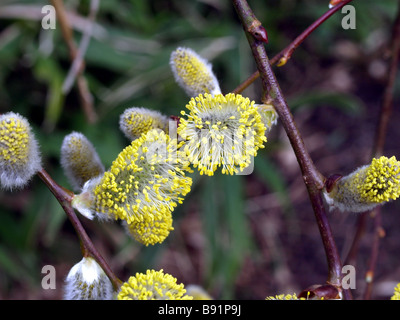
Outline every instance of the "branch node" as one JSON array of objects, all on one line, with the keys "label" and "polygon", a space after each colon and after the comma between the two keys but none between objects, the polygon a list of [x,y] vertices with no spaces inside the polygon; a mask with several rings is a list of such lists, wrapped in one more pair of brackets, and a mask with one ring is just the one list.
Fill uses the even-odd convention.
[{"label": "branch node", "polygon": [[268,42],[268,35],[266,29],[264,28],[259,20],[255,19],[251,24],[248,29],[248,32],[257,40],[263,42],[267,44]]}]

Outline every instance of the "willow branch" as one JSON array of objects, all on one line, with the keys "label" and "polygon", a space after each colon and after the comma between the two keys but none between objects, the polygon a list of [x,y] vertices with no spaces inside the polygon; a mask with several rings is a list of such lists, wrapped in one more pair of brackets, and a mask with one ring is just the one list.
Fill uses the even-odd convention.
[{"label": "willow branch", "polygon": [[374,278],[376,265],[378,260],[379,250],[380,239],[384,236],[385,233],[382,227],[381,211],[379,207],[372,212],[373,218],[374,231],[371,252],[368,264],[368,269],[365,276],[365,280],[367,284],[365,290],[363,299],[368,300],[371,298]]},{"label": "willow branch", "polygon": [[94,258],[98,263],[104,271],[110,280],[113,285],[114,290],[118,291],[120,286],[122,282],[118,279],[102,256],[98,251],[87,234],[84,228],[79,220],[76,215],[71,205],[71,203],[74,193],[68,190],[57,184],[45,170],[41,169],[38,173],[39,176],[56,198],[62,207],[69,219],[75,230],[80,241],[82,253],[84,257],[90,256]]},{"label": "willow branch", "polygon": [[[330,9],[319,18],[306,29],[294,40],[284,49],[272,58],[270,60],[270,65],[278,64],[278,66],[284,65],[291,57],[295,50],[299,47],[302,42],[304,42],[309,35],[335,13],[341,9],[341,8],[353,0],[347,0]],[[259,78],[260,74],[259,70],[257,70],[242,83],[238,87],[233,90],[233,93],[241,93],[257,79]]]},{"label": "willow branch", "polygon": [[93,27],[95,17],[98,10],[99,4],[99,0],[91,0],[90,11],[88,17],[88,21],[83,32],[81,41],[78,49],[67,76],[63,83],[62,90],[64,94],[67,94],[71,89],[76,79],[81,73],[83,71],[82,66],[84,60],[83,59],[89,45]]},{"label": "willow branch", "polygon": [[345,265],[351,265],[355,266],[356,264],[356,258],[361,240],[365,233],[366,228],[367,224],[368,212],[363,212],[358,218],[357,223],[357,227],[353,240],[346,258],[344,262]]},{"label": "willow branch", "polygon": [[[246,32],[247,37],[260,74],[263,91],[262,103],[272,103],[277,111],[280,120],[286,132],[299,164],[315,215],[323,243],[327,258],[328,266],[328,278],[327,282],[339,288],[341,285],[341,270],[342,266],[339,255],[326,214],[322,198],[321,191],[324,188],[325,178],[316,168],[305,146],[299,131],[296,126],[292,115],[275,76],[262,42],[255,39],[255,37],[248,32]],[[241,21],[244,26],[244,31],[248,30],[249,18],[254,16],[254,15],[246,0],[233,0],[234,6]]]},{"label": "willow branch", "polygon": [[[55,7],[58,20],[59,24],[60,24],[63,37],[68,47],[69,51],[70,59],[73,64],[76,59],[79,58],[78,49],[75,44],[73,37],[72,29],[62,0],[51,0],[52,5]],[[85,78],[82,73],[85,67],[83,59],[79,63],[77,77],[77,84],[79,95],[80,100],[87,119],[90,123],[94,123],[97,119],[97,115],[94,109],[93,98],[89,90],[87,82]]]}]

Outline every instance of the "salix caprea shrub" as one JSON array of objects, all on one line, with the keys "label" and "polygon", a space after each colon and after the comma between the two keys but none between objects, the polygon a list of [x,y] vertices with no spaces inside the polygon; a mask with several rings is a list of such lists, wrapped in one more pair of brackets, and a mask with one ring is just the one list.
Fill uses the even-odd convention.
[{"label": "salix caprea shrub", "polygon": [[[187,104],[183,103],[179,117],[170,117],[142,106],[133,106],[122,112],[118,125],[123,135],[131,142],[118,155],[109,168],[105,168],[94,146],[82,133],[73,132],[65,137],[60,148],[60,163],[73,191],[69,204],[84,217],[104,223],[120,222],[127,235],[145,246],[161,245],[173,230],[174,211],[191,191],[193,174],[207,175],[210,180],[216,171],[226,175],[239,174],[249,166],[259,150],[265,147],[269,131],[278,123],[278,114],[272,104],[259,103],[236,93],[222,93],[218,79],[212,69],[212,64],[189,48],[179,47],[171,53],[169,64],[175,80],[188,96]],[[138,272],[117,288],[103,269],[100,262],[88,252],[84,252],[82,259],[72,267],[65,279],[64,298],[68,300],[127,300],[170,299],[187,300],[212,298],[202,288],[193,286],[187,288],[174,277],[160,270],[147,269],[144,273]],[[371,163],[356,169],[348,175],[336,177],[327,184],[322,192],[328,208],[351,212],[364,212],[397,199],[400,195],[400,163],[394,156],[372,158]],[[13,111],[0,115],[0,186],[6,190],[20,189],[27,185],[33,176],[42,170],[41,157],[38,144],[27,119]],[[292,294],[269,296],[266,300],[296,300],[309,298]],[[392,299],[399,299],[399,287],[396,286]]]}]

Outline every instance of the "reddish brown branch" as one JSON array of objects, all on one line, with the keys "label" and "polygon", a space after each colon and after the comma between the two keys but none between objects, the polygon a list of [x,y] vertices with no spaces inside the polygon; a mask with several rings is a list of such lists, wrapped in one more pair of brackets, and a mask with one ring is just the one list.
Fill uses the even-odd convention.
[{"label": "reddish brown branch", "polygon": [[[58,20],[59,24],[60,24],[63,37],[68,47],[69,51],[70,59],[73,64],[76,59],[80,57],[78,50],[75,44],[73,37],[72,29],[68,19],[64,5],[62,0],[51,0],[52,5],[55,7]],[[77,85],[80,99],[84,112],[89,123],[94,123],[97,119],[97,115],[94,109],[93,100],[92,96],[89,90],[86,79],[82,74],[85,67],[84,59],[80,59],[78,67],[77,78]]]},{"label": "reddish brown branch", "polygon": [[278,66],[284,65],[291,57],[293,53],[306,38],[325,21],[344,6],[353,0],[346,0],[335,6],[330,9],[319,18],[313,23],[305,30],[287,47],[278,54],[276,58]]},{"label": "reddish brown branch", "polygon": [[69,71],[67,76],[64,81],[62,88],[63,93],[65,94],[69,92],[74,83],[76,78],[83,72],[82,66],[83,62],[83,57],[85,54],[89,45],[96,13],[97,13],[99,4],[99,0],[91,0],[90,11],[88,18],[88,22],[85,27],[82,36],[80,43],[79,48],[76,52],[76,54]]},{"label": "reddish brown branch", "polygon": [[[328,283],[339,288],[341,287],[341,269],[342,267],[339,255],[325,210],[320,190],[324,188],[325,178],[316,168],[305,146],[302,138],[296,126],[292,115],[275,76],[262,42],[256,40],[250,33],[246,32],[247,37],[261,77],[263,92],[262,103],[273,103],[281,122],[287,134],[299,164],[315,215],[327,257],[328,267]],[[245,31],[249,29],[248,25],[254,15],[246,0],[233,0],[233,4],[244,27]]]},{"label": "reddish brown branch", "polygon": [[361,240],[365,233],[367,222],[367,220],[369,212],[363,212],[358,218],[357,225],[357,229],[355,233],[353,241],[351,245],[345,261],[344,264],[347,265],[351,265],[355,266],[356,264],[356,258]]},{"label": "reddish brown branch", "polygon": [[385,233],[382,227],[382,222],[380,208],[376,208],[371,214],[373,215],[374,228],[373,229],[374,231],[371,252],[368,264],[368,269],[365,276],[366,286],[363,299],[368,300],[371,298],[374,278],[376,265],[378,260],[379,248],[380,240],[384,235]]},{"label": "reddish brown branch", "polygon": [[70,191],[57,184],[45,170],[41,169],[38,173],[39,176],[56,198],[60,204],[67,215],[77,234],[80,241],[82,253],[84,257],[90,256],[94,258],[98,263],[104,271],[109,278],[113,285],[114,290],[118,291],[120,286],[122,282],[118,279],[109,266],[105,260],[98,251],[90,239],[81,223],[77,217],[71,205],[74,194]]}]

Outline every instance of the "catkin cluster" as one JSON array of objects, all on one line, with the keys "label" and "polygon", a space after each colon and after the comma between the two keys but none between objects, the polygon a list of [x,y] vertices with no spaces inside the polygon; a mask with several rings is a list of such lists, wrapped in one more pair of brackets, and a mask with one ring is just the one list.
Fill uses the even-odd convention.
[{"label": "catkin cluster", "polygon": [[[237,94],[222,94],[216,77],[212,71],[211,64],[192,50],[185,48],[178,48],[171,54],[170,65],[177,82],[191,98],[178,121],[170,119],[158,112],[141,107],[134,107],[126,109],[121,116],[119,124],[121,130],[131,142],[116,158],[109,169],[99,175],[93,171],[78,182],[83,191],[74,197],[73,206],[85,216],[91,219],[95,217],[101,220],[121,220],[126,230],[133,238],[146,245],[163,242],[173,228],[173,212],[176,206],[182,202],[191,189],[192,179],[189,175],[196,167],[200,173],[211,176],[220,167],[223,174],[233,174],[241,172],[251,164],[252,159],[267,140],[265,135],[276,122],[276,113],[272,106],[256,105],[254,101]],[[82,170],[76,173],[83,177],[83,168],[92,167],[79,161],[90,158],[81,150],[76,150],[75,154],[82,154],[64,160],[64,168],[73,167]],[[95,162],[97,156],[93,155],[93,167],[100,168]],[[93,154],[94,150],[88,144],[86,150]],[[68,166],[69,161],[76,163]],[[171,135],[176,131],[176,136]]]},{"label": "catkin cluster", "polygon": [[[133,107],[125,110],[120,118],[119,125],[122,132],[129,140],[129,145],[121,151],[107,171],[93,145],[82,133],[74,132],[66,136],[61,147],[61,164],[72,187],[77,192],[72,201],[72,206],[88,219],[96,218],[105,221],[120,220],[127,233],[139,242],[147,246],[163,242],[173,229],[173,211],[182,202],[192,189],[192,174],[196,168],[200,174],[211,176],[220,169],[222,174],[238,174],[251,165],[252,160],[267,141],[266,135],[277,122],[277,113],[272,105],[258,104],[239,94],[223,94],[209,62],[190,49],[180,47],[171,54],[170,65],[175,79],[190,98],[179,119],[175,118],[170,119],[159,112],[141,107]],[[187,294],[183,284],[177,284],[177,279],[162,271],[148,270],[130,277],[116,293],[109,279],[96,261],[90,257],[85,257],[70,270],[66,279],[65,290],[65,299],[91,300],[112,299],[191,299],[195,296],[204,299],[211,298],[197,288],[191,288],[192,296]],[[344,211],[361,212],[369,210],[379,205],[400,197],[400,162],[394,157],[388,158],[383,156],[372,160],[371,164],[359,168],[352,173],[339,179],[323,192],[329,206]],[[26,185],[34,174],[41,170],[41,162],[38,145],[27,120],[18,114],[11,112],[0,116],[0,185],[6,189],[20,188]],[[297,295],[278,295],[267,300],[297,300]],[[392,299],[398,298],[398,286]]]}]

